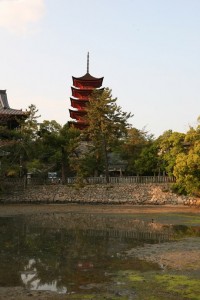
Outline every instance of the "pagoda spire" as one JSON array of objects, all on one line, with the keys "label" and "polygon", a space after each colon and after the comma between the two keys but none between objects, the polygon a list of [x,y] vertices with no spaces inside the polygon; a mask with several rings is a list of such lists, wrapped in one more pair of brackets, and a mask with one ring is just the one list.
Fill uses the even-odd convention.
[{"label": "pagoda spire", "polygon": [[89,73],[89,51],[87,54],[87,73]]}]

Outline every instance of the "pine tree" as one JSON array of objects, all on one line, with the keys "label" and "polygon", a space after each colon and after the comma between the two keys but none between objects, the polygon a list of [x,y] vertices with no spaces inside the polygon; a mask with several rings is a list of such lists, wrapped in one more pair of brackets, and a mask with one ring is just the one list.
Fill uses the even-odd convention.
[{"label": "pine tree", "polygon": [[88,139],[93,145],[93,150],[98,158],[101,156],[104,163],[105,172],[106,178],[106,182],[109,183],[108,158],[108,152],[109,154],[119,141],[119,140],[126,136],[127,130],[130,126],[128,119],[132,117],[131,113],[127,113],[122,111],[121,107],[117,105],[117,98],[113,98],[112,95],[111,90],[107,88],[103,90],[94,90],[90,97],[89,102],[86,109],[87,112],[86,119],[88,126],[85,130]]}]

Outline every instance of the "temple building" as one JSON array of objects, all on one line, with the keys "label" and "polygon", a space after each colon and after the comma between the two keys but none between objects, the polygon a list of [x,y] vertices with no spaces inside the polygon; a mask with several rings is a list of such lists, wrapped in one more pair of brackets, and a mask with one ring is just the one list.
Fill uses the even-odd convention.
[{"label": "temple building", "polygon": [[20,121],[25,119],[28,117],[27,112],[21,111],[23,110],[14,109],[10,108],[7,96],[6,90],[0,90],[0,127],[3,127],[0,131],[0,147],[6,145],[11,142],[7,139],[9,139],[9,130],[12,130],[20,126]]},{"label": "temple building", "polygon": [[89,72],[89,54],[88,52],[87,59],[87,72],[84,76],[80,77],[74,77],[72,76],[73,85],[71,88],[72,92],[72,96],[70,99],[71,103],[71,107],[75,109],[69,109],[70,117],[75,120],[71,122],[70,120],[69,125],[79,129],[81,130],[85,128],[87,125],[87,123],[85,119],[86,111],[85,109],[87,104],[89,101],[89,97],[94,89],[98,89],[103,90],[102,85],[103,81],[103,77],[99,78],[93,77]]},{"label": "temple building", "polygon": [[6,90],[0,90],[0,126],[5,126],[9,129],[13,129],[19,126],[19,124],[20,120],[28,118],[27,117],[27,112],[23,112],[25,111],[10,108],[8,101],[7,96]]}]

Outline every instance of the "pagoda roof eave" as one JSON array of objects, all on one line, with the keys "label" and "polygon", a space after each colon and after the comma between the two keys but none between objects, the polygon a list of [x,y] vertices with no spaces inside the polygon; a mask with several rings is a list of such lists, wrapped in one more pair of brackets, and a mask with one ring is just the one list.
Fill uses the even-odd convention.
[{"label": "pagoda roof eave", "polygon": [[70,97],[71,102],[73,102],[80,103],[80,104],[84,102],[84,103],[88,103],[90,101],[87,99],[82,99],[74,98]]},{"label": "pagoda roof eave", "polygon": [[88,73],[84,74],[86,75],[80,77],[76,77],[72,76],[73,80],[78,80],[83,81],[81,80],[86,81],[103,81],[104,77],[97,78],[93,76]]},{"label": "pagoda roof eave", "polygon": [[89,89],[85,89],[81,88],[82,89],[78,88],[77,88],[73,86],[71,88],[73,93],[73,91],[82,92],[91,92],[95,90],[98,91],[102,91],[105,89],[103,88],[99,88],[95,89],[93,88]]},{"label": "pagoda roof eave", "polygon": [[84,110],[75,110],[69,109],[70,116],[72,114],[79,116],[81,116],[86,115],[86,111]]}]

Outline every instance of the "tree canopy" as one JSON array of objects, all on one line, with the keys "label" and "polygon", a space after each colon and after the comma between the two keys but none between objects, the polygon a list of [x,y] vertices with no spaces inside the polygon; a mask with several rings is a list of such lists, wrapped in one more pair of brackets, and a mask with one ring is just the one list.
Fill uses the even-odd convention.
[{"label": "tree canopy", "polygon": [[176,163],[174,169],[174,175],[176,178],[176,184],[175,186],[178,191],[183,193],[192,194],[200,196],[200,124],[195,128],[191,127],[187,133],[186,133],[183,145],[186,151],[179,152],[176,157]]},{"label": "tree canopy", "polygon": [[127,134],[127,129],[131,126],[128,122],[129,118],[133,115],[130,113],[123,112],[121,107],[117,105],[117,98],[112,98],[112,91],[106,87],[104,90],[96,90],[91,94],[89,102],[86,109],[87,114],[85,118],[88,125],[84,133],[87,138],[92,144],[93,148],[92,147],[93,154],[95,154],[96,158],[100,158],[103,163],[107,180],[109,175],[108,170],[108,153],[112,151],[117,145]]},{"label": "tree canopy", "polygon": [[47,176],[47,172],[58,172],[64,184],[68,176],[73,176],[85,178],[91,176],[105,175],[108,183],[109,177],[109,160],[115,158],[115,161],[125,162],[124,175],[160,175],[165,174],[169,176],[175,176],[176,182],[174,185],[174,190],[179,193],[190,194],[200,196],[200,117],[196,127],[190,127],[186,133],[173,132],[172,130],[167,130],[160,136],[156,138],[144,129],[141,130],[130,126],[129,121],[133,114],[124,112],[121,107],[117,105],[117,98],[112,98],[112,91],[107,88],[103,90],[95,90],[91,95],[90,100],[86,108],[87,113],[85,119],[88,125],[83,131],[70,127],[67,123],[63,126],[56,122],[56,120],[45,120],[39,124],[38,119],[38,110],[35,105],[30,105],[28,109],[28,118],[22,122],[18,128],[10,130],[4,126],[0,126],[0,136],[1,146],[0,150],[1,168],[0,176],[23,176],[28,172],[40,176]]}]

